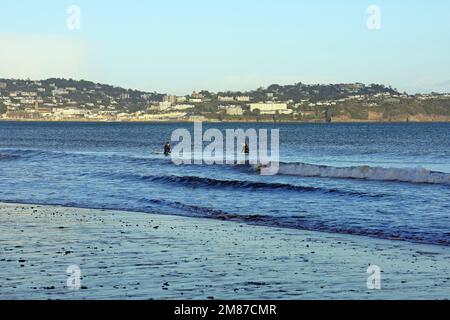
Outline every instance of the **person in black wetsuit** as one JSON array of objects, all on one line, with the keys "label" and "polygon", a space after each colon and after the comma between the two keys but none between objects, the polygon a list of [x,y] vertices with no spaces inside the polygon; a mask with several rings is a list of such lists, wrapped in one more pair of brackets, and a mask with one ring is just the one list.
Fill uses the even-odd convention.
[{"label": "person in black wetsuit", "polygon": [[242,150],[242,153],[247,154],[251,153],[249,151],[249,145],[246,143],[245,143]]},{"label": "person in black wetsuit", "polygon": [[171,147],[169,142],[167,142],[164,146],[164,155],[167,156],[171,154]]}]

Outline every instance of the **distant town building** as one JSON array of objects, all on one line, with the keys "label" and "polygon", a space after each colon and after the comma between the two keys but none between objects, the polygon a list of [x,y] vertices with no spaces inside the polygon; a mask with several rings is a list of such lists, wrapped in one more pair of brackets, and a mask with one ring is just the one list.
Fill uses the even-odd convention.
[{"label": "distant town building", "polygon": [[236,97],[236,100],[240,102],[248,102],[250,101],[250,97],[248,96],[240,96]]},{"label": "distant town building", "polygon": [[123,93],[119,95],[119,99],[124,100],[128,100],[130,97],[131,96],[127,93]]},{"label": "distant town building", "polygon": [[242,108],[243,107],[237,106],[233,106],[235,107],[227,108],[226,110],[226,114],[232,116],[241,116],[245,113],[244,112]]},{"label": "distant town building", "polygon": [[184,110],[191,109],[195,108],[195,105],[187,104],[179,104],[172,106],[171,110]]},{"label": "distant town building", "polygon": [[234,101],[234,97],[232,96],[218,96],[218,101],[225,102],[230,102]]},{"label": "distant town building", "polygon": [[53,110],[53,114],[58,117],[63,118],[80,118],[84,117],[84,116],[87,111],[82,109],[74,108],[54,108]]},{"label": "distant town building", "polygon": [[191,97],[193,98],[202,99],[205,97],[200,93],[196,92],[198,91],[193,91],[195,92],[192,92]]},{"label": "distant town building", "polygon": [[177,102],[177,97],[173,95],[167,95],[163,98],[163,102],[168,102],[172,104],[173,104]]},{"label": "distant town building", "polygon": [[39,118],[39,114],[35,113],[36,112],[22,111],[8,111],[5,116],[6,118],[13,119],[37,119]]},{"label": "distant town building", "polygon": [[292,110],[289,110],[286,103],[254,103],[250,104],[250,111],[252,111],[259,110],[261,115],[270,115],[279,113],[280,114],[288,114],[292,113]]},{"label": "distant town building", "polygon": [[35,106],[35,111],[38,113],[42,114],[51,115],[53,111],[53,108],[51,106],[41,105],[38,103],[36,103]]},{"label": "distant town building", "polygon": [[60,96],[69,94],[69,92],[64,89],[57,88],[53,90],[52,91],[52,95],[55,96]]},{"label": "distant town building", "polygon": [[163,111],[168,110],[171,108],[172,104],[173,103],[166,101],[164,101],[159,103],[159,111]]},{"label": "distant town building", "polygon": [[124,112],[117,114],[116,118],[119,120],[126,120],[130,118],[131,116],[130,114],[126,113],[122,113]]},{"label": "distant town building", "polygon": [[36,102],[34,98],[21,98],[20,101],[20,103],[25,105],[26,104],[35,104],[35,102]]},{"label": "distant town building", "polygon": [[21,96],[26,97],[35,97],[37,96],[37,92],[29,92],[23,91],[25,92],[21,92]]}]

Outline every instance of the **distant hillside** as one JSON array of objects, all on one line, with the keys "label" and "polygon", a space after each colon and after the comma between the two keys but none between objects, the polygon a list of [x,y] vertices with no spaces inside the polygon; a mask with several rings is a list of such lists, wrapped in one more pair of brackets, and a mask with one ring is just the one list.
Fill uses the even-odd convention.
[{"label": "distant hillside", "polygon": [[[267,100],[269,96],[280,101],[286,101],[291,100],[295,102],[299,102],[303,100],[308,100],[312,102],[327,100],[335,100],[349,97],[355,95],[372,95],[388,93],[394,95],[399,94],[399,92],[392,88],[377,84],[365,85],[360,83],[350,84],[319,84],[309,85],[299,83],[292,85],[283,85],[273,84],[266,88],[260,88],[249,91],[230,91],[214,93],[207,91],[200,91],[202,95],[209,98],[213,98],[230,95],[237,96],[249,96],[254,101],[262,101]],[[55,78],[51,78],[38,81],[26,80],[0,79],[0,83],[6,83],[6,88],[2,90],[5,93],[10,93],[16,91],[36,91],[40,88],[46,89],[38,94],[44,98],[52,96],[52,91],[56,88],[76,88],[75,92],[69,92],[67,98],[83,103],[93,102],[92,100],[109,102],[110,98],[115,98],[121,100],[126,100],[126,104],[141,104],[150,101],[162,101],[164,94],[127,89],[89,81]]]},{"label": "distant hillside", "polygon": [[256,100],[264,100],[272,96],[281,101],[286,101],[291,100],[295,102],[299,102],[303,100],[307,100],[311,102],[315,102],[327,100],[335,100],[347,98],[350,96],[359,95],[367,95],[386,94],[397,95],[401,93],[392,88],[377,84],[365,85],[360,83],[350,84],[316,84],[310,85],[299,83],[292,85],[283,85],[273,84],[266,88],[259,88],[253,91],[241,92],[220,92],[219,95],[244,95],[249,96]]},{"label": "distant hillside", "polygon": [[103,105],[107,106],[113,105],[119,110],[133,112],[146,109],[150,101],[161,101],[164,95],[154,92],[150,93],[137,90],[126,89],[109,85],[91,82],[92,81],[53,78],[38,81],[26,80],[0,79],[0,83],[3,83],[3,90],[0,86],[0,95],[7,95],[16,92],[35,92],[43,101],[43,103],[50,103],[54,102],[55,96],[63,96],[64,100],[74,102],[75,106],[82,107],[89,109],[94,106]]},{"label": "distant hillside", "polygon": [[[450,121],[450,94],[437,94],[409,95],[380,84],[306,84],[282,85],[274,84],[267,87],[248,91],[235,91],[213,92],[205,90],[182,96],[169,96],[155,92],[145,92],[82,80],[52,78],[40,81],[28,80],[0,79],[0,118],[9,119],[64,119],[117,120],[124,121],[136,119],[180,120],[195,119],[218,121],[310,121],[314,122],[329,121]],[[267,108],[263,114],[259,108],[251,110],[254,103]],[[266,110],[276,105],[284,111]]]}]

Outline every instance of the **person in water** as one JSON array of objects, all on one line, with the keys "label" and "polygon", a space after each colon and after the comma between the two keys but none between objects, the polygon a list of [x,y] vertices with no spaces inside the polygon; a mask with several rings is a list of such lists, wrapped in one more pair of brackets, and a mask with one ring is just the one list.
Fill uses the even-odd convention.
[{"label": "person in water", "polygon": [[242,150],[242,153],[247,154],[251,153],[249,151],[249,145],[246,143],[245,143]]},{"label": "person in water", "polygon": [[171,147],[169,142],[167,142],[164,146],[164,155],[167,156],[171,154]]}]

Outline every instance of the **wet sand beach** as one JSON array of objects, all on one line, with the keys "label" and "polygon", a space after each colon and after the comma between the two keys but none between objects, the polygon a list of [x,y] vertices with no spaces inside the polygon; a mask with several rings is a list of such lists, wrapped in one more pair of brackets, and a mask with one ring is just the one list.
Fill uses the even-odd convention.
[{"label": "wet sand beach", "polygon": [[[246,225],[234,222],[128,212],[71,208],[51,206],[12,204],[0,204],[0,299],[303,299],[446,299],[450,297],[450,251],[448,247],[343,235]],[[377,265],[382,269],[381,290],[367,290],[368,265]],[[67,268],[73,265],[79,266],[82,277],[80,290],[70,290],[67,286]]]}]

